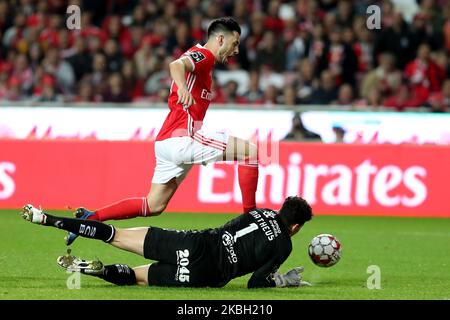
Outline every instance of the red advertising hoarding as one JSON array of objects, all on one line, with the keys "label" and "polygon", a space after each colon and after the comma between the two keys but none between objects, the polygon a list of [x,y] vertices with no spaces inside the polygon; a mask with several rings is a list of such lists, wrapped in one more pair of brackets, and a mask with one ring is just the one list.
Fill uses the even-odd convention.
[{"label": "red advertising hoarding", "polygon": [[[450,181],[450,148],[439,146],[323,144],[309,143],[283,143],[279,144],[279,156],[277,160],[260,166],[260,175],[257,197],[258,206],[278,209],[287,195],[300,194],[311,203],[316,214],[353,215],[373,215],[450,217],[450,195],[446,182]],[[70,207],[84,206],[94,209],[126,197],[146,195],[150,187],[154,163],[153,143],[144,141],[52,141],[2,140],[0,144],[0,208],[19,208],[28,202],[47,209],[64,209]],[[223,163],[204,166],[194,166],[168,206],[167,211],[190,212],[241,212],[240,191],[237,179],[237,171],[234,163]]]}]

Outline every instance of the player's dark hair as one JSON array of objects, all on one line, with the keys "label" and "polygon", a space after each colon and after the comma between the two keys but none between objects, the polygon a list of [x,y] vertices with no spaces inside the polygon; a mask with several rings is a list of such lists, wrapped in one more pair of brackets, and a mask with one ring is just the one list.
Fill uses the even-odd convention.
[{"label": "player's dark hair", "polygon": [[290,225],[297,224],[302,225],[311,219],[313,215],[311,206],[309,205],[307,201],[300,197],[296,196],[291,196],[286,198],[279,212],[280,217],[287,227],[292,226]]},{"label": "player's dark hair", "polygon": [[241,29],[239,25],[236,20],[230,17],[223,17],[225,18],[220,18],[212,21],[209,26],[207,32],[208,38],[212,37],[211,36],[211,35],[216,34],[220,32],[231,32],[236,31],[240,36],[241,32]]}]

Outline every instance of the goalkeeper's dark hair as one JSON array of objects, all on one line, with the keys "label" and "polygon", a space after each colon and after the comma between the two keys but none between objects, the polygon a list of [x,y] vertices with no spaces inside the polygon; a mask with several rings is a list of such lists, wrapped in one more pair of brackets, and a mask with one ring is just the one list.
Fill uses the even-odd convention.
[{"label": "goalkeeper's dark hair", "polygon": [[302,225],[311,219],[313,215],[311,206],[309,205],[307,201],[300,197],[296,196],[291,196],[286,198],[279,212],[280,217],[286,226],[288,227],[294,224]]},{"label": "goalkeeper's dark hair", "polygon": [[239,25],[236,20],[230,17],[223,17],[225,18],[220,18],[212,21],[209,26],[207,32],[208,39],[209,38],[213,35],[221,32],[230,33],[234,31],[238,32],[239,36],[241,33],[241,29]]}]

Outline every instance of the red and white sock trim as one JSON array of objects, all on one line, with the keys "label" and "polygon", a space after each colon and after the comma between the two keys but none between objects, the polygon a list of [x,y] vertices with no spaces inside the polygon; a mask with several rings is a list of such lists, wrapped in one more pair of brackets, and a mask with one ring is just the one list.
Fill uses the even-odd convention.
[{"label": "red and white sock trim", "polygon": [[143,197],[142,200],[142,206],[141,211],[143,216],[146,217],[148,213],[149,209],[148,211],[148,201],[146,197]]}]

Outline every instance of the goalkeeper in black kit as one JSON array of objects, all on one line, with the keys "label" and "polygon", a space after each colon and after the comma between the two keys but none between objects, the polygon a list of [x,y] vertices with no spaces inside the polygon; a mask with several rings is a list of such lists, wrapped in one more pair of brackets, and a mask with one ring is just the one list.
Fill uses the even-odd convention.
[{"label": "goalkeeper in black kit", "polygon": [[118,285],[182,286],[187,287],[223,287],[231,280],[249,273],[253,273],[248,282],[248,288],[275,287],[290,287],[310,285],[302,279],[302,267],[295,268],[284,274],[279,273],[278,269],[291,253],[292,249],[291,236],[295,235],[312,216],[312,209],[306,201],[299,197],[287,197],[278,212],[270,209],[256,209],[235,218],[219,228],[196,231],[183,231],[163,229],[156,227],[149,227],[122,229],[96,221],[52,216],[30,205],[24,207],[22,213],[23,218],[36,224],[55,227],[72,232],[83,237],[101,240],[115,247],[138,254],[148,259],[156,261],[150,264],[133,268],[123,264],[105,265],[99,261],[83,260],[68,254],[57,259],[58,264],[67,270],[97,277]]}]

